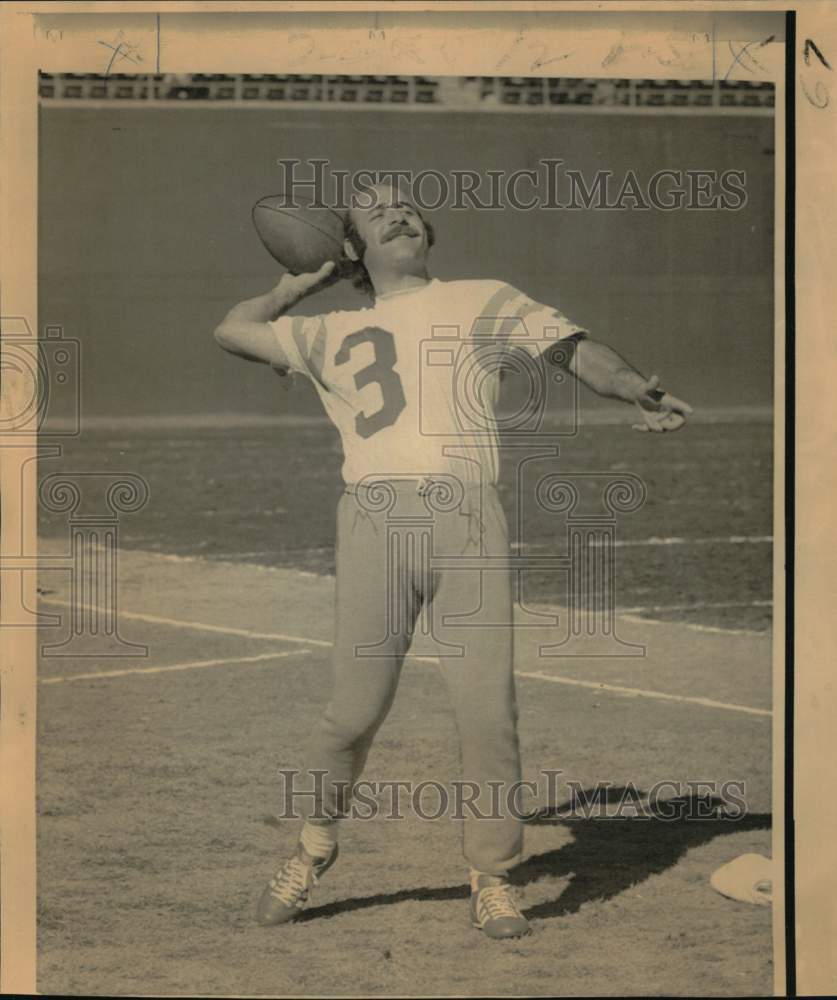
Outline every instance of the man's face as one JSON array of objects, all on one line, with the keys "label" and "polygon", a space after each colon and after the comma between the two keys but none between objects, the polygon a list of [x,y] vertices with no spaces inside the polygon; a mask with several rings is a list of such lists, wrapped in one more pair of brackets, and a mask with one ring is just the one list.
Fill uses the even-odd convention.
[{"label": "man's face", "polygon": [[364,197],[362,205],[351,208],[351,215],[358,232],[366,245],[363,261],[370,273],[382,266],[388,269],[403,267],[405,271],[413,271],[418,264],[423,266],[429,249],[426,229],[417,210],[403,193],[388,184],[382,184],[370,189],[368,197]]}]

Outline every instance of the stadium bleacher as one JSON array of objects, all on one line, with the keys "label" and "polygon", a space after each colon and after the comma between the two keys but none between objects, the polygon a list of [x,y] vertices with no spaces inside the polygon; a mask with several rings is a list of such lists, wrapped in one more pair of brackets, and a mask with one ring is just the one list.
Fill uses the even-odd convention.
[{"label": "stadium bleacher", "polygon": [[441,108],[524,110],[591,107],[618,112],[639,112],[647,110],[767,113],[774,107],[774,86],[769,83],[738,81],[516,77],[435,77],[219,74],[40,74],[39,95],[43,102],[76,104],[83,101],[208,102],[245,103],[260,102],[281,102],[298,105],[410,105]]}]

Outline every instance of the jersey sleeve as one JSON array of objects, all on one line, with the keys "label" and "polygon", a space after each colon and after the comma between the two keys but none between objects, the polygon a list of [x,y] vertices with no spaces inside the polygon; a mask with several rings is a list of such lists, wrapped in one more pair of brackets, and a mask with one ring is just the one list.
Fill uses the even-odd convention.
[{"label": "jersey sleeve", "polygon": [[566,339],[580,339],[588,335],[586,328],[574,322],[556,308],[537,302],[510,285],[498,283],[496,290],[483,308],[478,323],[478,334],[494,337],[510,349],[523,349],[533,358],[537,358],[558,341]]},{"label": "jersey sleeve", "polygon": [[304,375],[313,380],[322,384],[321,376],[327,333],[326,315],[314,316],[283,316],[269,324],[273,331],[281,351],[287,360],[287,371]]}]

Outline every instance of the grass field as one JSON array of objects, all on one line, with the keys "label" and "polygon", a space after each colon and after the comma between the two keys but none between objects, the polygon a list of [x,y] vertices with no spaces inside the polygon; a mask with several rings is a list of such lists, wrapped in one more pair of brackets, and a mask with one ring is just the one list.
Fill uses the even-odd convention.
[{"label": "grass field", "polygon": [[[343,852],[302,921],[291,927],[264,930],[253,923],[255,900],[265,879],[294,842],[298,825],[280,819],[278,768],[299,766],[299,750],[327,695],[332,616],[331,545],[338,483],[333,438],[323,425],[216,430],[90,432],[68,446],[60,462],[43,462],[42,474],[64,470],[133,471],[148,479],[152,500],[141,513],[122,517],[119,580],[122,638],[149,646],[147,658],[43,658],[39,678],[38,837],[39,893],[39,991],[74,994],[155,994],[764,995],[772,992],[771,911],[721,898],[707,883],[714,868],[743,852],[771,853],[770,425],[694,425],[684,434],[654,440],[613,427],[591,427],[565,447],[563,469],[632,471],[649,485],[645,508],[620,522],[617,571],[621,637],[647,646],[645,658],[539,659],[537,631],[517,633],[516,663],[525,778],[552,767],[589,790],[601,782],[645,791],[668,779],[688,803],[695,781],[744,781],[747,812],[743,819],[567,818],[548,808],[527,826],[526,858],[514,876],[535,934],[520,942],[492,943],[470,928],[457,824],[448,820],[350,821],[342,833]],[[381,779],[450,780],[458,773],[455,727],[431,646],[406,668],[396,703],[376,742],[366,773]],[[67,632],[68,575],[52,570],[41,575],[42,611],[62,615],[61,625],[44,629],[44,642],[55,643]],[[532,601],[561,607],[560,581],[545,574],[530,581]],[[45,552],[65,551],[67,523],[55,516],[41,520]],[[545,545],[560,536],[546,516],[532,510],[527,546]]]},{"label": "grass field", "polygon": [[[641,435],[630,430],[631,414],[626,410],[622,424],[583,427],[578,435],[563,440],[559,458],[536,466],[538,472],[631,473],[645,482],[648,496],[640,511],[620,517],[617,524],[617,605],[621,612],[712,627],[767,630],[771,619],[772,553],[772,424],[762,419],[694,424],[677,436]],[[309,420],[264,426],[161,427],[123,421],[117,430],[85,430],[83,437],[67,440],[61,459],[41,462],[42,475],[64,470],[126,471],[145,477],[152,497],[143,510],[121,520],[120,539],[126,548],[333,574],[335,510],[340,488],[339,439],[326,421]],[[542,554],[562,551],[563,523],[537,506],[531,488],[523,493],[524,551]],[[542,603],[562,603],[566,597],[561,577],[532,570],[526,573],[526,599]],[[504,452],[500,490],[511,521],[516,504],[514,453]],[[41,528],[46,536],[65,532],[64,516],[42,515]]]}]

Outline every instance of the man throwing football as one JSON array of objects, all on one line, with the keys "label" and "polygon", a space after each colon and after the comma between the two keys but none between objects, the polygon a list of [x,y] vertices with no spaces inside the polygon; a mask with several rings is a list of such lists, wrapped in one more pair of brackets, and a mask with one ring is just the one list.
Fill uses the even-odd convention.
[{"label": "man throwing football", "polygon": [[[337,507],[336,624],[331,698],[313,732],[305,761],[308,773],[322,772],[295,850],[267,885],[258,903],[257,919],[264,925],[282,924],[298,916],[318,880],[338,857],[337,834],[376,733],[389,711],[419,615],[437,642],[459,730],[463,780],[475,789],[474,808],[464,819],[464,855],[470,870],[472,923],[492,938],[517,937],[530,930],[512,895],[507,871],[521,860],[522,830],[519,814],[505,801],[499,818],[481,819],[492,808],[491,786],[511,789],[521,780],[512,656],[512,604],[506,519],[497,495],[498,433],[492,426],[503,355],[522,350],[535,365],[559,341],[566,369],[597,393],[634,405],[642,418],[636,429],[660,434],[681,428],[691,407],[658,388],[658,377],[645,378],[613,351],[551,307],[537,303],[513,287],[496,280],[439,281],[427,273],[433,230],[400,189],[379,184],[347,213],[345,229],[345,265],[373,300],[368,308],[309,317],[287,315],[296,303],[336,280],[335,264],[327,263],[314,274],[285,275],[271,292],[233,306],[214,334],[221,347],[238,356],[310,378],[343,442],[345,490]],[[454,365],[434,363],[426,343],[438,329],[460,331],[469,371],[480,370],[480,427],[463,420]]]}]

